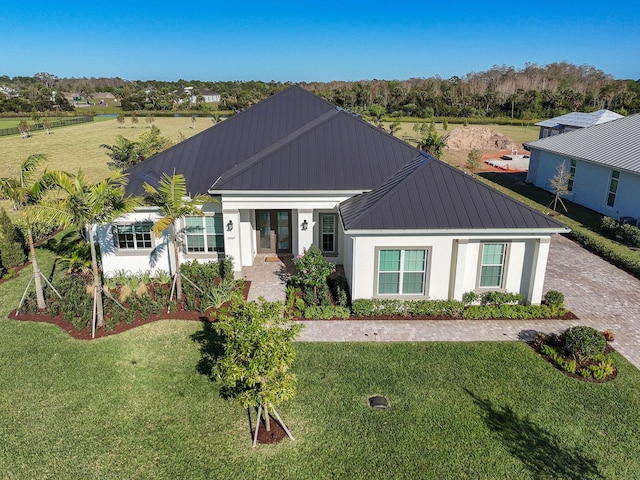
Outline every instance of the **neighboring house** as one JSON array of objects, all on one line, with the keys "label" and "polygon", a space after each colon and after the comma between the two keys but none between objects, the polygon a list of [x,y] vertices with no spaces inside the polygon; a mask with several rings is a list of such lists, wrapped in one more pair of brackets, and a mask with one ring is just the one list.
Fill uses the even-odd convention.
[{"label": "neighboring house", "polygon": [[584,128],[603,123],[623,117],[623,116],[609,110],[603,109],[598,111],[589,113],[579,112],[574,112],[540,122],[534,124],[540,127],[539,139],[560,134],[569,132],[577,129]]},{"label": "neighboring house", "polygon": [[527,182],[550,191],[549,181],[556,175],[557,167],[563,162],[570,174],[568,198],[572,201],[608,216],[634,223],[633,219],[640,219],[640,125],[640,113],[608,122],[556,136],[538,140],[524,145],[531,153]]},{"label": "neighboring house", "polygon": [[[353,298],[461,299],[464,292],[497,290],[522,293],[528,302],[540,303],[551,235],[569,230],[552,219],[496,191],[471,176],[436,159],[295,85],[129,169],[128,194],[142,194],[145,181],[156,185],[162,174],[184,173],[190,195],[206,192],[218,201],[203,206],[204,217],[186,217],[181,224],[186,229],[180,259],[210,261],[230,254],[239,277],[243,267],[252,265],[258,255],[299,255],[314,244],[332,261],[343,265]],[[165,238],[155,240],[149,228],[160,217],[155,209],[147,207],[98,229],[104,270],[107,275],[120,271],[171,270],[174,263]]]},{"label": "neighboring house", "polygon": [[[221,98],[220,94],[208,89],[202,88],[186,87],[181,91],[177,90],[173,92],[179,97],[182,93],[186,94],[191,104],[197,104],[200,97],[204,103],[212,104],[220,102]],[[179,104],[183,103],[183,99],[178,99]]]}]

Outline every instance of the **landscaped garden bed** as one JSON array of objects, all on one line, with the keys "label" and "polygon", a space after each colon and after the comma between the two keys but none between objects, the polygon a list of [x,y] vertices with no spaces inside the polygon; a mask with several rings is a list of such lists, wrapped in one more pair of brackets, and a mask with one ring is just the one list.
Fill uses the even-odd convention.
[{"label": "landscaped garden bed", "polygon": [[142,325],[165,319],[212,321],[216,318],[219,310],[228,306],[232,300],[247,297],[251,282],[245,281],[233,282],[233,267],[229,262],[200,264],[195,260],[181,265],[181,272],[189,281],[185,282],[182,301],[178,303],[174,295],[170,297],[171,289],[171,276],[161,273],[154,277],[147,273],[135,275],[120,274],[104,281],[104,299],[105,325],[92,332],[93,308],[93,299],[90,274],[80,271],[68,273],[54,286],[61,296],[59,297],[47,287],[47,309],[42,311],[37,310],[33,291],[28,295],[19,310],[13,310],[8,318],[24,321],[44,322],[57,325],[76,339],[98,338],[123,332]]},{"label": "landscaped garden bed", "polygon": [[531,345],[540,355],[568,376],[584,381],[600,383],[612,380],[617,377],[617,370],[610,355],[614,350],[609,343],[614,337],[613,333],[608,330],[601,332],[587,326],[574,326],[559,334],[546,334],[542,332],[537,333]]}]

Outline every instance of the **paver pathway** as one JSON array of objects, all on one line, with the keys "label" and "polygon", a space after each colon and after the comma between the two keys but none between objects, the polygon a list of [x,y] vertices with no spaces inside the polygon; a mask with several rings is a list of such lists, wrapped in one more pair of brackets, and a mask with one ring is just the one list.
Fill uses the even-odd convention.
[{"label": "paver pathway", "polygon": [[[333,321],[305,321],[305,327],[299,337],[299,341],[489,341],[531,339],[535,331],[556,332],[577,324],[589,325],[600,330],[611,329],[616,335],[613,346],[637,367],[640,368],[640,280],[615,267],[566,238],[556,234],[552,240],[544,287],[545,291],[551,289],[564,293],[566,306],[578,316],[580,320],[568,321],[550,321],[497,320],[477,321],[417,321],[413,320],[375,321],[357,320]],[[253,281],[249,298],[256,298],[262,294],[268,299],[284,299],[284,277],[289,271],[288,266],[277,262],[270,263],[263,261],[244,273],[247,278]]]}]

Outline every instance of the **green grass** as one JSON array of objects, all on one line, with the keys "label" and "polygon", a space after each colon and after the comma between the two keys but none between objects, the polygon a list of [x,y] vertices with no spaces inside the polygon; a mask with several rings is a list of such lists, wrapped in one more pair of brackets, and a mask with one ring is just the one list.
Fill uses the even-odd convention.
[{"label": "green grass", "polygon": [[[514,342],[440,343],[297,344],[298,396],[278,409],[297,439],[251,451],[247,413],[234,402],[221,399],[217,384],[209,381],[200,351],[216,344],[210,326],[198,322],[162,321],[115,336],[92,341],[75,341],[56,326],[9,320],[5,316],[16,306],[29,279],[29,267],[17,278],[0,285],[0,458],[3,479],[40,478],[212,479],[273,477],[286,479],[423,478],[525,479],[530,478],[640,478],[640,459],[635,455],[640,426],[635,420],[640,407],[640,372],[619,355],[613,354],[620,371],[617,380],[604,384],[589,384],[570,379],[539,358],[526,344]],[[368,395],[387,395],[392,405],[388,411],[370,410],[367,405]],[[39,249],[39,261],[46,275],[52,271],[53,255]]]},{"label": "green grass", "polygon": [[[74,173],[81,168],[85,173],[90,181],[99,181],[113,172],[106,166],[109,158],[106,154],[107,150],[99,146],[103,144],[114,145],[117,136],[121,135],[130,140],[134,140],[147,131],[145,117],[139,117],[139,128],[134,129],[128,117],[125,123],[126,128],[120,128],[116,119],[88,123],[52,129],[50,136],[41,131],[34,132],[30,138],[25,139],[18,135],[0,137],[0,151],[2,151],[2,162],[0,162],[0,177],[14,176],[18,173],[20,164],[29,156],[36,153],[45,153],[49,159],[46,165],[49,169],[65,170]],[[190,117],[157,117],[155,123],[162,135],[176,142],[180,133],[187,138],[213,125],[209,119],[203,118],[198,119],[193,130]],[[0,204],[9,212],[12,207],[8,201],[0,200]]]}]

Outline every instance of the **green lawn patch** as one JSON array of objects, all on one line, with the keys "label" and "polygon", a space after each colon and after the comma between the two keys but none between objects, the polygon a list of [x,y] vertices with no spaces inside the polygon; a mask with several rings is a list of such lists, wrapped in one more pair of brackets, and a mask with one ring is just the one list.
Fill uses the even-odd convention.
[{"label": "green lawn patch", "polygon": [[[296,344],[297,359],[293,369],[298,376],[298,395],[278,409],[297,440],[251,449],[247,412],[219,395],[219,386],[209,380],[199,347],[213,334],[209,323],[170,321],[157,322],[119,335],[90,342],[73,340],[56,326],[0,320],[0,462],[4,478],[121,478],[188,479],[269,478],[298,479],[341,478],[639,478],[640,461],[635,454],[640,428],[635,418],[640,407],[640,372],[615,353],[618,377],[607,384],[583,383],[565,376],[523,343],[426,343]],[[386,410],[368,408],[369,395],[385,395],[392,405]]]}]

